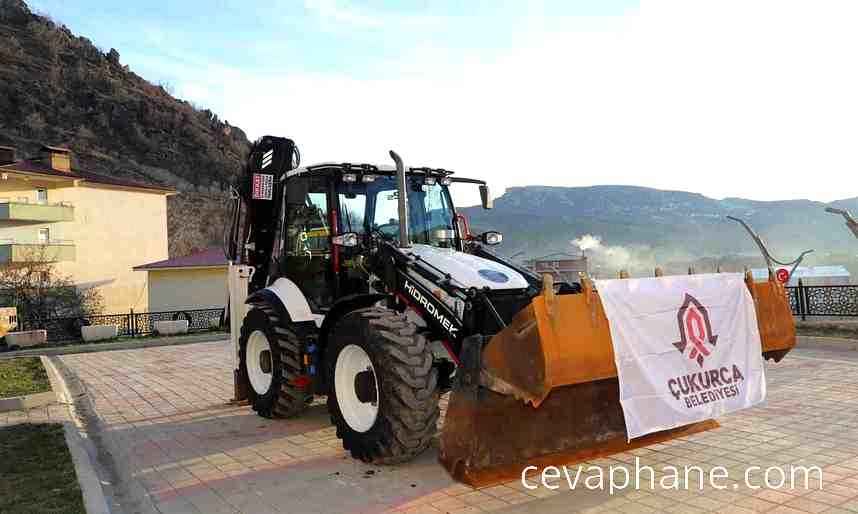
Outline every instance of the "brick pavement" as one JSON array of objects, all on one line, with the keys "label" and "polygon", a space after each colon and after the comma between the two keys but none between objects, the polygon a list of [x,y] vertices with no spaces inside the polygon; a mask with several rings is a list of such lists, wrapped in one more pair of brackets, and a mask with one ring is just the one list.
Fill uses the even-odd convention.
[{"label": "brick pavement", "polygon": [[16,411],[0,412],[0,427],[21,423],[62,423],[70,420],[68,409],[65,405],[55,404],[32,409],[20,411]]},{"label": "brick pavement", "polygon": [[[762,406],[722,419],[720,429],[587,463],[607,468],[641,459],[641,464],[657,468],[656,481],[664,474],[657,470],[666,465],[725,466],[731,477],[726,490],[627,490],[610,495],[606,491],[527,489],[518,481],[477,491],[454,483],[436,461],[437,450],[428,451],[414,462],[396,467],[370,466],[353,460],[343,451],[330,425],[323,403],[317,403],[295,420],[264,420],[247,408],[228,405],[232,392],[230,351],[224,342],[184,346],[63,356],[61,360],[83,380],[110,440],[115,460],[146,491],[157,512],[267,513],[386,512],[430,513],[505,512],[706,512],[839,513],[858,512],[858,355],[817,350],[798,350],[779,365],[768,365],[768,401]],[[824,489],[797,490],[749,489],[739,482],[747,465],[767,466],[792,464],[824,467]]]}]

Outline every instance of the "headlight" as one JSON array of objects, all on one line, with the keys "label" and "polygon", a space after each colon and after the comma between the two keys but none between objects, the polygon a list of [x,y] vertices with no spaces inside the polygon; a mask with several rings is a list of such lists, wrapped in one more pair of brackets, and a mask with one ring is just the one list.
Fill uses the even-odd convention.
[{"label": "headlight", "polygon": [[424,180],[424,184],[427,185],[435,185],[437,181],[436,178],[437,177],[426,176]]},{"label": "headlight", "polygon": [[451,177],[446,176],[442,178],[441,177],[440,183],[445,186],[447,186],[451,185],[452,181]]},{"label": "headlight", "polygon": [[357,180],[357,175],[355,174],[343,174],[342,177],[342,181],[345,183],[355,183]]},{"label": "headlight", "polygon": [[371,183],[375,181],[376,180],[376,176],[371,174],[365,174],[363,175],[362,176],[362,182],[365,183]]}]

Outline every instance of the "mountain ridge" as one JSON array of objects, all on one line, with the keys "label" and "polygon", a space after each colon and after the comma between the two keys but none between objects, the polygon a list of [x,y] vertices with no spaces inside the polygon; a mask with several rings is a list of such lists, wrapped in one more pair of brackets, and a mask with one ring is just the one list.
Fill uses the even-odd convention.
[{"label": "mountain ridge", "polygon": [[702,258],[721,257],[762,265],[758,249],[745,231],[736,223],[725,219],[728,215],[741,218],[748,222],[768,244],[773,254],[780,259],[792,259],[805,249],[814,248],[818,250],[808,263],[843,263],[854,258],[858,243],[844,225],[842,218],[826,213],[823,208],[831,206],[858,211],[858,198],[846,198],[830,202],[807,200],[760,201],[733,197],[717,200],[698,193],[633,186],[610,185],[575,187],[549,186],[518,186],[509,188],[494,201],[494,211],[485,211],[476,206],[460,209],[470,220],[475,230],[497,229],[504,233],[504,244],[499,250],[506,255],[522,254],[530,258],[557,252],[580,252],[574,241],[588,235],[601,239],[602,248],[630,256],[627,263],[614,262],[618,267],[622,264],[643,269],[668,262],[692,263]]}]

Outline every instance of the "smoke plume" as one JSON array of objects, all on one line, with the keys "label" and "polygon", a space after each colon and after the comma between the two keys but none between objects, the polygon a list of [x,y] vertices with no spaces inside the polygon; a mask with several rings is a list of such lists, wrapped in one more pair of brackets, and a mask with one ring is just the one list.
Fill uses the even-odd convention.
[{"label": "smoke plume", "polygon": [[655,260],[650,247],[643,245],[624,246],[620,245],[607,245],[603,244],[601,235],[586,234],[569,242],[573,250],[578,250],[588,258],[589,262],[590,273],[596,277],[603,278],[614,275],[621,270],[626,270],[632,272],[641,272],[647,269],[652,270]]}]

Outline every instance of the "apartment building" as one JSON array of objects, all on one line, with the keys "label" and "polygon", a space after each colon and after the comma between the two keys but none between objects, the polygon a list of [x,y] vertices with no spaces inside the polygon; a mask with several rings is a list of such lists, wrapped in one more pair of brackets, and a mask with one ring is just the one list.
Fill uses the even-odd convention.
[{"label": "apartment building", "polygon": [[584,255],[573,255],[566,253],[555,253],[524,261],[524,267],[539,274],[551,274],[555,281],[578,282],[580,273],[589,273],[588,257]]},{"label": "apartment building", "polygon": [[163,260],[168,257],[167,227],[167,197],[176,193],[171,189],[97,174],[71,168],[71,154],[68,149],[44,146],[37,157],[19,160],[13,147],[0,147],[0,263],[19,262],[35,258],[44,258],[54,263],[58,272],[70,276],[79,288],[95,287],[102,293],[106,313],[148,310],[147,274],[132,270],[141,263]]}]

